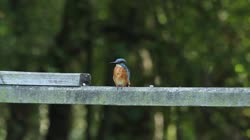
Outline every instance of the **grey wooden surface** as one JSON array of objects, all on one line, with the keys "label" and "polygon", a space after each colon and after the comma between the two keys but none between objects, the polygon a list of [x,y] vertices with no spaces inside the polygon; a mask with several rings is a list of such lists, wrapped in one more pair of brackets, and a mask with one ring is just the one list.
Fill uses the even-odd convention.
[{"label": "grey wooden surface", "polygon": [[122,89],[118,89],[118,91],[116,87],[109,87],[89,86],[77,87],[39,86],[20,86],[0,85],[0,102],[5,103],[35,103],[58,104],[80,104],[103,105],[112,105],[135,106],[206,106],[229,107],[239,107],[250,106],[250,88],[189,88],[179,87],[175,88],[159,87],[125,87]]},{"label": "grey wooden surface", "polygon": [[53,73],[33,72],[25,72],[7,71],[0,71],[0,85],[38,85],[57,86],[80,86],[85,83],[87,85],[89,85],[91,79],[90,74],[84,73]]}]

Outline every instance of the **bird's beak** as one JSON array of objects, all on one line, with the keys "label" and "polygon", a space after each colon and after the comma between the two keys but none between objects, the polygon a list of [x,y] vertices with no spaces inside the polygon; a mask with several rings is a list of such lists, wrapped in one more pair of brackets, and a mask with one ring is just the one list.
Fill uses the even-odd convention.
[{"label": "bird's beak", "polygon": [[114,62],[109,62],[115,64],[115,60]]}]

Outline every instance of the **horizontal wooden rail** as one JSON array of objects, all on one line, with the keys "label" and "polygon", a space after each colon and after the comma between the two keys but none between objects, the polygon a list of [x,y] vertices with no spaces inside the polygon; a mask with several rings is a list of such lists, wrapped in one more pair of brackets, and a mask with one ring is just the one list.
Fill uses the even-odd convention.
[{"label": "horizontal wooden rail", "polygon": [[171,88],[163,87],[125,87],[121,89],[117,89],[116,87],[107,87],[91,86],[73,87],[51,86],[24,86],[4,85],[0,85],[0,102],[5,103],[34,103],[57,104],[79,104],[102,105],[115,105],[138,106],[212,106],[237,107],[250,106],[250,88],[192,88],[176,87]]},{"label": "horizontal wooden rail", "polygon": [[45,86],[43,85],[52,86],[76,86],[89,85],[91,81],[91,77],[90,74],[86,73],[55,73],[35,72],[27,72],[7,71],[0,71],[0,85],[34,85]]}]

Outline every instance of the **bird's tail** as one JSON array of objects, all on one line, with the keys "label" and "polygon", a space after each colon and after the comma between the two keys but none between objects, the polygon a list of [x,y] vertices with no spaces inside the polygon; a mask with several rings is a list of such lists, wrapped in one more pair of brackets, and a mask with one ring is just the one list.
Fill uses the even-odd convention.
[{"label": "bird's tail", "polygon": [[130,80],[127,85],[129,88],[131,84],[130,82]]}]

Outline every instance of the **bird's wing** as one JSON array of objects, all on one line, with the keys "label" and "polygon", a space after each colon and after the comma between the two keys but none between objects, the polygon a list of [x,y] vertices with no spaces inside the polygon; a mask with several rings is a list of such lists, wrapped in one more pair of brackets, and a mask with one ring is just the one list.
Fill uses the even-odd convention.
[{"label": "bird's wing", "polygon": [[121,64],[122,67],[125,68],[127,75],[128,86],[130,86],[130,78],[131,74],[130,76],[130,71],[126,65],[125,64]]}]

